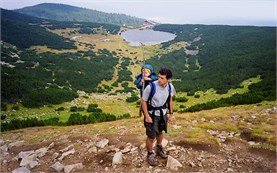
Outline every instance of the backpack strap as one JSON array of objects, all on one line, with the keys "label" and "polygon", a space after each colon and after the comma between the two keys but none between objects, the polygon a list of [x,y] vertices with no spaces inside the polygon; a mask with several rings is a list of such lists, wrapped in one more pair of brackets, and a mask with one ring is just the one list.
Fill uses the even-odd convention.
[{"label": "backpack strap", "polygon": [[150,93],[147,101],[148,105],[151,105],[151,101],[153,97],[156,92],[156,85],[152,82],[148,83],[150,84]]},{"label": "backpack strap", "polygon": [[172,84],[168,83],[168,89],[169,93],[166,103],[165,102],[167,109],[168,107],[169,112],[170,110],[170,103],[168,102],[170,102],[172,87],[171,89],[171,85]]}]

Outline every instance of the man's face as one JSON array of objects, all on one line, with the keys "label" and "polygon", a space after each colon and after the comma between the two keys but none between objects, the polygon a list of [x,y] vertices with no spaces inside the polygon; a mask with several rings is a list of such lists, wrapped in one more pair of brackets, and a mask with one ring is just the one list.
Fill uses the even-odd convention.
[{"label": "man's face", "polygon": [[168,80],[166,77],[166,75],[162,75],[160,74],[157,76],[159,76],[158,80],[160,85],[163,86],[165,86],[167,84]]}]

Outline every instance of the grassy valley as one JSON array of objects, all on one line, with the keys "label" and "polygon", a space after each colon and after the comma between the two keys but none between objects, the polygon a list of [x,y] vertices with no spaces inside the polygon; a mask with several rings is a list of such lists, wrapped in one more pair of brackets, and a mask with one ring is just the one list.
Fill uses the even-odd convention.
[{"label": "grassy valley", "polygon": [[[1,148],[15,141],[24,140],[23,149],[38,148],[54,142],[56,146],[48,152],[52,155],[71,143],[78,153],[73,154],[71,159],[65,159],[62,163],[81,162],[87,167],[84,171],[107,170],[114,172],[129,170],[131,171],[152,172],[157,168],[151,168],[143,161],[139,164],[128,162],[125,158],[123,167],[114,167],[110,164],[114,150],[106,152],[106,149],[99,149],[97,153],[87,155],[91,146],[85,146],[88,141],[98,141],[103,138],[110,139],[109,148],[114,146],[122,151],[128,141],[133,145],[135,154],[131,152],[126,155],[133,160],[145,160],[143,143],[145,138],[143,123],[143,117],[138,117],[139,105],[139,94],[134,84],[135,76],[139,74],[143,60],[153,65],[157,74],[159,67],[169,67],[174,72],[172,81],[177,92],[174,98],[174,124],[169,125],[169,133],[164,136],[169,140],[168,152],[177,159],[182,161],[183,167],[178,170],[182,172],[215,171],[245,172],[243,171],[268,172],[276,170],[272,158],[276,157],[276,92],[276,35],[275,28],[267,27],[216,26],[194,25],[158,25],[153,29],[174,33],[178,36],[173,40],[162,44],[143,47],[144,57],[142,55],[142,47],[130,46],[119,34],[125,27],[112,24],[94,23],[79,21],[55,21],[51,19],[42,19],[4,10],[0,14],[7,16],[2,21],[1,62],[1,140]],[[17,161],[9,161],[21,151],[20,147],[13,147],[8,150],[14,152],[6,156],[5,171],[11,171],[18,165]],[[50,163],[35,167],[34,171],[54,171],[44,167]],[[159,164],[164,173],[165,162]],[[253,162],[254,158],[258,158],[259,163]],[[85,156],[81,158],[76,155]],[[50,156],[45,158],[51,160]]]}]

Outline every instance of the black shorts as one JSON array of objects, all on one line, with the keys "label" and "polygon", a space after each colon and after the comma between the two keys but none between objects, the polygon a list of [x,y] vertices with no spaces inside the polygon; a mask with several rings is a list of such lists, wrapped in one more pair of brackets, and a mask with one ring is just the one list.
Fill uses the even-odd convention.
[{"label": "black shorts", "polygon": [[[154,120],[153,121],[152,119],[153,123],[149,123],[145,122],[146,133],[147,137],[151,139],[155,139],[157,136],[161,134],[164,129],[164,127],[162,125],[161,121],[162,121],[160,116],[154,116]],[[164,118],[166,117],[165,115]]]}]

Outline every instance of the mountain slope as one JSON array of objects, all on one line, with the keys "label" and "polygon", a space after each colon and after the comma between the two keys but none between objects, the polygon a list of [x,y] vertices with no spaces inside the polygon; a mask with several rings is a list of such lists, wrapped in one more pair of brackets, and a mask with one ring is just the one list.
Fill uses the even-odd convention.
[{"label": "mountain slope", "polygon": [[[164,31],[174,33],[178,36],[174,40],[164,44],[165,47],[175,42],[184,41],[188,42],[190,45],[185,47],[185,50],[178,50],[169,54],[159,57],[155,57],[149,60],[148,62],[154,65],[156,69],[162,66],[166,66],[173,69],[174,77],[181,80],[173,83],[180,92],[180,90],[193,93],[199,90],[206,90],[212,88],[216,89],[218,93],[224,93],[231,88],[237,88],[242,81],[260,75],[264,84],[258,87],[262,93],[269,93],[271,99],[275,98],[276,78],[276,50],[275,46],[276,40],[276,28],[271,27],[226,26],[190,25],[160,25],[155,27],[156,30]],[[195,55],[188,54],[188,50],[196,51],[199,53]]]},{"label": "mountain slope", "polygon": [[27,48],[33,45],[45,45],[50,48],[61,49],[70,49],[75,48],[74,43],[60,36],[48,31],[43,27],[39,26],[44,22],[49,21],[49,20],[42,19],[26,15],[3,9],[1,9],[1,28],[2,26],[1,33],[1,40],[9,43],[15,45],[20,48]]},{"label": "mountain slope", "polygon": [[43,3],[37,5],[20,9],[14,11],[38,17],[47,19],[51,19],[61,21],[72,21],[87,22],[104,23],[109,24],[124,25],[122,24],[131,25],[136,25],[134,26],[140,25],[143,23],[144,19],[133,17],[123,14],[107,13],[89,9],[81,8],[63,4],[47,3]]},{"label": "mountain slope", "polygon": [[[176,170],[172,170],[166,166],[167,161],[159,158],[159,166],[155,167],[150,167],[146,160],[145,136],[145,129],[143,125],[143,118],[135,118],[109,122],[76,126],[58,127],[36,127],[2,133],[1,142],[2,153],[1,158],[7,161],[2,163],[1,172],[10,172],[18,168],[21,162],[27,159],[14,159],[18,156],[35,158],[36,161],[32,168],[27,168],[32,172],[56,172],[52,165],[59,161],[62,167],[74,164],[82,165],[74,171],[81,172],[125,172],[225,172],[266,172],[276,172],[276,155],[275,128],[276,124],[273,103],[271,105],[257,106],[241,106],[204,111],[197,113],[191,113],[179,115],[177,113],[175,124],[169,126],[168,133],[164,135],[167,141],[163,142],[165,150],[168,154],[183,165]],[[116,152],[122,152],[122,163],[115,165],[112,164]],[[271,150],[266,150],[266,147],[271,146]]]}]

